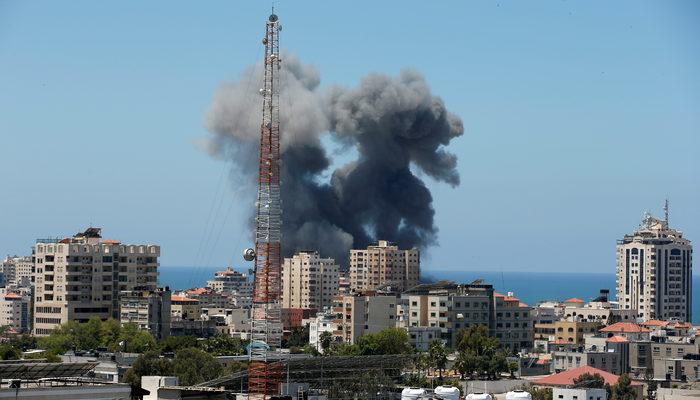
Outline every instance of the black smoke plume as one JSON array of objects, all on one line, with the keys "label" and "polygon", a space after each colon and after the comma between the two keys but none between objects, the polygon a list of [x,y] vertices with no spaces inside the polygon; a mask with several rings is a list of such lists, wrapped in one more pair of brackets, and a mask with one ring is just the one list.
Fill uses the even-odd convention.
[{"label": "black smoke plume", "polygon": [[[283,250],[287,257],[300,249],[316,249],[324,256],[334,257],[341,265],[347,264],[348,249],[365,247],[380,238],[395,242],[400,246],[424,248],[436,243],[437,237],[431,194],[423,181],[411,169],[419,170],[436,180],[455,186],[459,184],[456,156],[444,150],[450,141],[464,132],[461,119],[448,111],[440,98],[432,95],[422,75],[412,71],[403,71],[397,78],[375,73],[366,76],[356,88],[333,87],[321,89],[319,71],[286,54],[282,60],[281,91]],[[213,134],[206,144],[213,155],[232,159],[238,185],[250,185],[249,193],[255,193],[261,96],[259,96],[261,65],[247,69],[239,81],[223,84],[216,93],[204,124]],[[322,135],[329,135],[345,150],[356,149],[356,159],[332,171],[333,157],[322,144]],[[254,212],[252,201],[241,205]]]}]

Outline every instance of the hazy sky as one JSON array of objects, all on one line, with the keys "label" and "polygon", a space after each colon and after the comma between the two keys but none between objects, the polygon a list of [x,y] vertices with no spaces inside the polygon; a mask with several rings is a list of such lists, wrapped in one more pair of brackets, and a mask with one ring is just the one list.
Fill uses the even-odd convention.
[{"label": "hazy sky", "polygon": [[[427,180],[434,196],[440,244],[424,254],[424,269],[575,271],[613,272],[615,240],[636,228],[645,209],[660,215],[665,196],[671,200],[671,223],[700,243],[700,2],[694,1],[550,1],[436,2],[414,1],[280,1],[277,5],[282,26],[282,47],[319,69],[323,84],[355,85],[368,72],[395,74],[407,66],[423,73],[435,93],[464,121],[465,134],[449,146],[458,156],[462,184],[457,188]],[[240,254],[250,235],[245,219],[253,197],[227,185],[226,164],[205,154],[195,144],[208,136],[202,122],[218,84],[236,78],[262,55],[261,39],[269,9],[265,2],[218,1],[190,2],[0,1],[0,202],[0,254],[27,254],[35,238],[73,234],[91,224],[102,227],[104,236],[130,242],[154,242],[162,246],[162,266],[242,265]]]}]

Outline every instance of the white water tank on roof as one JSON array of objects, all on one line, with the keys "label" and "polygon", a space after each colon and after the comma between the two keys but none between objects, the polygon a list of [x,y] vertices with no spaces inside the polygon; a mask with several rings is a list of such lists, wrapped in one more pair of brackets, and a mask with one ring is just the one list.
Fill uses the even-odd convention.
[{"label": "white water tank on roof", "polygon": [[487,393],[471,393],[466,396],[466,400],[493,400],[491,395]]},{"label": "white water tank on roof", "polygon": [[426,393],[425,389],[414,387],[410,387],[412,388],[406,388],[402,390],[401,396],[401,400],[415,400],[420,399],[423,395],[427,394]]},{"label": "white water tank on roof", "polygon": [[522,390],[515,390],[506,393],[506,400],[532,400],[532,397],[530,393]]},{"label": "white water tank on roof", "polygon": [[439,386],[434,389],[434,394],[441,399],[448,400],[460,400],[460,392],[458,388],[451,386]]}]

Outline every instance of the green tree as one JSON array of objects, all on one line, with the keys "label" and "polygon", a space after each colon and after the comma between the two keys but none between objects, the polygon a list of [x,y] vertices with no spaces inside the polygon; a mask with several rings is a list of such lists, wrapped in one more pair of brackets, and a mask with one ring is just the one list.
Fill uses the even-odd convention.
[{"label": "green tree", "polygon": [[531,392],[532,400],[553,400],[553,392],[552,388],[540,387],[542,388],[534,387],[534,386],[529,390],[530,394]]},{"label": "green tree", "polygon": [[508,371],[508,364],[506,356],[503,352],[497,352],[491,358],[488,363],[487,369],[487,373],[490,379],[498,379],[501,373]]},{"label": "green tree", "polygon": [[17,360],[21,358],[22,352],[16,347],[10,344],[0,344],[0,360]]},{"label": "green tree", "polygon": [[309,343],[309,333],[310,329],[308,324],[301,327],[297,327],[293,328],[288,339],[284,340],[283,347],[287,348],[296,347],[303,347]]},{"label": "green tree", "polygon": [[[118,342],[111,345],[112,349],[117,350],[121,349],[126,352],[137,353],[144,353],[156,349],[156,343],[154,338],[149,332],[141,330],[138,327],[135,323],[128,323],[123,325],[119,333]],[[119,344],[123,342],[123,346]]]},{"label": "green tree", "polygon": [[175,352],[180,349],[185,348],[194,347],[198,347],[198,341],[196,337],[192,336],[170,336],[158,342],[158,350],[163,353]]},{"label": "green tree", "polygon": [[439,371],[439,378],[441,382],[443,377],[443,372],[446,367],[447,363],[447,359],[448,353],[443,342],[440,340],[433,340],[430,344],[428,353],[431,365],[433,368]]},{"label": "green tree", "polygon": [[217,333],[216,335],[200,342],[200,348],[204,351],[214,356],[233,355],[242,355],[246,353],[244,342],[241,339],[229,336],[222,333]]},{"label": "green tree", "polygon": [[596,373],[593,374],[589,373],[584,373],[578,377],[573,380],[574,385],[572,386],[575,388],[605,388],[605,380],[600,374]]},{"label": "green tree", "polygon": [[319,338],[319,339],[321,343],[321,348],[324,350],[328,349],[331,346],[333,339],[331,332],[327,331],[323,331],[325,332],[322,332]]},{"label": "green tree", "polygon": [[622,374],[619,378],[617,382],[612,388],[612,400],[634,400],[637,398],[637,394],[635,390],[631,385],[631,380],[628,374]]},{"label": "green tree", "polygon": [[180,349],[176,354],[175,358],[172,362],[173,371],[178,378],[180,385],[186,386],[198,384],[218,377],[223,371],[222,365],[210,354],[195,348]]},{"label": "green tree", "polygon": [[134,385],[140,385],[141,379],[142,376],[153,375],[173,375],[173,368],[172,363],[169,359],[163,358],[160,355],[156,350],[142,354],[137,358],[132,366],[125,374],[123,378],[124,382]]},{"label": "green tree", "polygon": [[62,362],[61,358],[56,354],[52,352],[48,351],[43,351],[45,352],[37,353],[33,353],[26,356],[25,359],[33,360],[36,359],[42,359],[46,361],[46,362],[57,363]]},{"label": "green tree", "polygon": [[514,379],[515,377],[515,372],[517,372],[519,368],[519,363],[514,361],[512,361],[508,363],[508,371],[510,374],[511,379]]},{"label": "green tree", "polygon": [[120,341],[120,337],[121,325],[120,321],[111,318],[107,320],[102,322],[100,329],[100,342],[102,347],[111,348]]},{"label": "green tree", "polygon": [[479,366],[479,361],[478,357],[467,351],[463,351],[459,353],[455,362],[455,369],[460,375],[462,380],[467,379],[473,375],[477,370]]},{"label": "green tree", "polygon": [[500,345],[498,339],[489,336],[487,327],[482,325],[477,325],[464,329],[459,332],[457,342],[457,350],[461,352],[464,351],[468,351],[477,356],[489,356],[493,355]]},{"label": "green tree", "polygon": [[374,355],[397,354],[408,354],[412,353],[413,349],[409,342],[407,333],[404,329],[398,328],[388,328],[377,333],[364,335],[358,338],[357,343],[358,351],[359,355]]}]

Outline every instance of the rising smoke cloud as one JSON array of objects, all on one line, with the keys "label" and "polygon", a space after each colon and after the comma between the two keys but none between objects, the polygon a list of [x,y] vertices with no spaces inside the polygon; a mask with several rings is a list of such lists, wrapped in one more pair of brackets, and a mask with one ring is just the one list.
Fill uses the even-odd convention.
[{"label": "rising smoke cloud", "polygon": [[[462,120],[447,110],[442,100],[432,94],[422,75],[413,71],[403,71],[397,78],[375,73],[367,75],[356,88],[332,87],[324,89],[320,85],[320,73],[289,54],[283,56],[281,80],[282,189],[283,219],[283,250],[286,256],[300,249],[318,249],[323,256],[333,257],[342,265],[347,264],[348,249],[364,247],[378,239],[387,239],[405,247],[425,248],[436,243],[437,237],[431,194],[423,181],[412,170],[418,170],[436,180],[455,186],[459,184],[456,156],[444,150],[451,140],[463,134]],[[239,81],[223,84],[217,91],[204,123],[211,133],[207,146],[212,155],[232,159],[237,185],[249,185],[254,193],[257,165],[257,152],[261,98],[258,94],[261,81],[250,77],[261,77],[261,64],[246,69]],[[329,135],[346,150],[355,148],[357,159],[332,171],[333,158],[321,141],[322,135]]]}]

